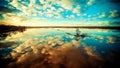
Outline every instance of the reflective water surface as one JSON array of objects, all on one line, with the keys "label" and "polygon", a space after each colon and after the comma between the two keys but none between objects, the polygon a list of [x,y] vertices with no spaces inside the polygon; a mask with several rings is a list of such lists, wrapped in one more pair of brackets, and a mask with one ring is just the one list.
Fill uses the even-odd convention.
[{"label": "reflective water surface", "polygon": [[[114,67],[118,65],[119,65],[119,58],[120,42],[120,34],[119,30],[100,29],[79,29],[73,28],[66,29],[62,28],[58,29],[59,28],[35,28],[33,29],[27,29],[23,32],[14,32],[16,33],[11,32],[8,36],[1,40],[0,41],[0,63],[4,66],[2,67],[15,68],[24,68],[28,67],[35,68],[77,68],[104,68],[113,66]],[[76,35],[79,34],[78,36]]]}]

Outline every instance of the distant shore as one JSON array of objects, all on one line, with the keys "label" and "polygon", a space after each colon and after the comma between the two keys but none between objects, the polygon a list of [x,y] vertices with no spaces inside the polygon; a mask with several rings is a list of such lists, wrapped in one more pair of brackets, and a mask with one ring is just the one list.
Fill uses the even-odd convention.
[{"label": "distant shore", "polygon": [[92,29],[115,29],[119,30],[120,28],[120,26],[23,26],[26,28],[79,28]]}]

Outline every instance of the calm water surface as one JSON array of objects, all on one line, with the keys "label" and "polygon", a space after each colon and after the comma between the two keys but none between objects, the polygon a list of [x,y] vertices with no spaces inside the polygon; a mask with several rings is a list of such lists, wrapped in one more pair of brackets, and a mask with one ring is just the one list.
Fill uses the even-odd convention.
[{"label": "calm water surface", "polygon": [[[1,59],[6,62],[7,61],[2,59],[2,58],[10,56],[12,59],[16,59],[19,60],[18,56],[29,53],[33,52],[34,53],[38,53],[40,51],[42,53],[46,53],[50,51],[49,49],[58,49],[62,51],[64,51],[65,50],[60,48],[79,48],[84,49],[86,53],[90,56],[95,56],[106,59],[110,59],[115,58],[112,56],[117,56],[119,54],[120,46],[120,31],[118,30],[100,29],[79,29],[79,34],[84,34],[87,36],[84,38],[79,37],[79,39],[80,40],[76,41],[76,35],[75,37],[76,31],[76,29],[65,29],[61,28],[59,29],[51,28],[47,29],[43,28],[35,28],[33,29],[26,29],[26,31],[22,32],[10,33],[10,35],[6,37],[6,39],[0,41],[0,55]],[[42,48],[46,48],[46,51],[42,50]],[[12,63],[12,61],[11,61],[6,64]],[[47,48],[48,50],[47,52],[46,52]],[[69,52],[72,51],[71,49]]]}]

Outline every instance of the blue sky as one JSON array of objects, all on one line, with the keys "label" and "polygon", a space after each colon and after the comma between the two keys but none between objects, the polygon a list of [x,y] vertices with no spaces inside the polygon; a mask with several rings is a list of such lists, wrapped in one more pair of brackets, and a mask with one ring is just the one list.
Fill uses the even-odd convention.
[{"label": "blue sky", "polygon": [[0,4],[0,21],[4,22],[8,22],[13,24],[16,25],[29,25],[27,26],[35,25],[33,26],[42,25],[74,25],[72,24],[77,25],[117,25],[115,24],[119,25],[120,19],[120,7],[119,9],[120,1],[118,0],[2,0]]}]

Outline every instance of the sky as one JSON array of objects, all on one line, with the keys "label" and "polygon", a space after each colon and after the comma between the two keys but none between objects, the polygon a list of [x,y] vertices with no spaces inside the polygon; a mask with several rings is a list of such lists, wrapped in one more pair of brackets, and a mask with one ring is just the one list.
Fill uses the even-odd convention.
[{"label": "sky", "polygon": [[51,25],[49,26],[58,25],[78,25],[83,26],[87,25],[92,26],[92,25],[109,26],[118,25],[119,27],[120,19],[120,7],[119,9],[120,1],[118,0],[1,0],[0,3],[0,24],[10,24],[15,25],[32,26],[46,26]]},{"label": "sky", "polygon": [[[6,32],[8,31],[13,29],[4,30],[7,31],[4,33],[3,31],[0,35],[0,39],[3,38],[5,39],[1,40],[0,41],[0,66],[8,66],[8,68],[26,68],[28,65],[28,68],[40,68],[38,67],[47,68],[66,68],[95,68],[110,67],[117,68],[119,62],[119,58],[120,54],[119,55],[120,45],[119,47],[120,41],[120,34],[119,30],[99,29],[80,29],[80,35],[89,35],[84,38],[78,37],[81,39],[77,42],[75,34],[77,34],[76,29],[43,29],[39,28],[41,29],[26,29],[20,32],[15,31],[15,32]],[[120,0],[0,0],[0,25],[6,25],[27,26],[60,26],[79,26],[120,26]],[[4,68],[6,67],[1,67]]]}]

